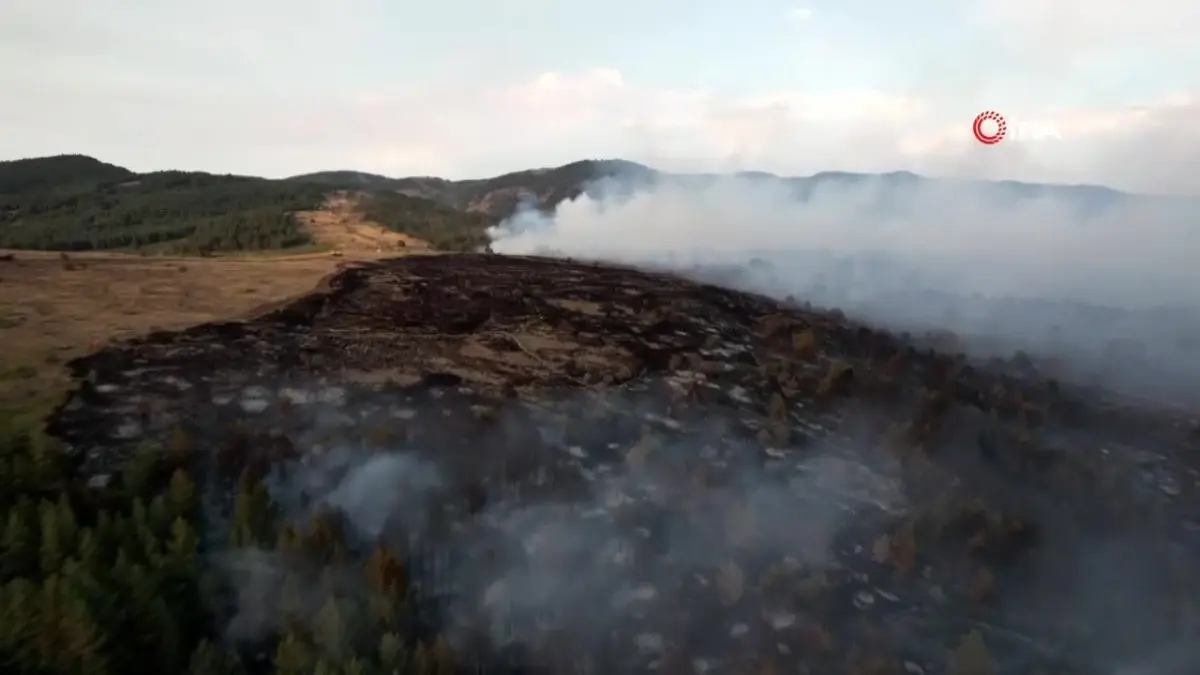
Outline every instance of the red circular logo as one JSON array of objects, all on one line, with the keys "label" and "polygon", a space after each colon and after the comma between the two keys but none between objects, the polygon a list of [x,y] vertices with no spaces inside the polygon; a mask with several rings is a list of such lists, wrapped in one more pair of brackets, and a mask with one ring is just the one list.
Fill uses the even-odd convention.
[{"label": "red circular logo", "polygon": [[[979,114],[975,119],[973,125],[973,133],[976,140],[986,145],[993,145],[998,143],[1003,140],[1006,134],[1006,123],[1003,117],[999,113],[992,111],[986,111]],[[983,127],[984,122],[991,120],[995,122],[997,127],[994,133],[990,135],[984,132]]]}]

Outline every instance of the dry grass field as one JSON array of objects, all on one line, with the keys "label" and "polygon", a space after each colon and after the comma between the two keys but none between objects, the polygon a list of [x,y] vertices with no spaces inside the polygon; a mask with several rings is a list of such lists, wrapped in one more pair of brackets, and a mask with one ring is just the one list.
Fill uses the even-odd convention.
[{"label": "dry grass field", "polygon": [[296,215],[319,245],[335,250],[359,252],[363,254],[394,252],[416,253],[429,252],[430,248],[428,243],[405,234],[395,232],[364,218],[359,210],[360,196],[345,192],[339,192],[330,196],[321,210],[297,213]]},{"label": "dry grass field", "polygon": [[148,258],[110,254],[76,255],[65,260],[57,253],[13,252],[14,257],[0,264],[0,413],[41,415],[70,385],[65,362],[114,341],[157,330],[178,329],[204,322],[242,318],[273,304],[310,292],[323,277],[356,260],[376,257],[362,252],[345,252],[341,258],[326,254],[238,259],[208,258]]},{"label": "dry grass field", "polygon": [[0,251],[0,413],[41,415],[71,384],[64,363],[110,342],[158,330],[175,330],[205,322],[244,318],[275,304],[309,292],[325,277],[340,267],[358,261],[433,252],[426,243],[362,219],[354,199],[338,193],[321,210],[297,214],[323,252],[294,255],[269,254],[210,258],[150,257],[109,253],[63,254],[54,252]]}]

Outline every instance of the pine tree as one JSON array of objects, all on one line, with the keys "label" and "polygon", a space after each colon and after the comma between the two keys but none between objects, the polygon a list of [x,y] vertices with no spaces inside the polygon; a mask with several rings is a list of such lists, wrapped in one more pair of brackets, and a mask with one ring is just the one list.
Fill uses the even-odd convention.
[{"label": "pine tree", "polygon": [[435,675],[455,675],[456,671],[456,658],[452,648],[444,635],[439,635],[435,641],[431,650],[431,654],[434,668]]},{"label": "pine tree", "polygon": [[388,674],[395,670],[403,671],[407,664],[404,661],[404,639],[396,633],[384,633],[382,638],[379,638],[379,663]]},{"label": "pine tree", "polygon": [[408,665],[404,641],[398,633],[389,632],[384,634],[380,640],[378,651],[379,659],[383,672],[390,674],[396,672],[405,673]]},{"label": "pine tree", "polygon": [[39,489],[48,491],[61,487],[62,479],[65,474],[64,455],[60,444],[43,434],[36,434],[29,438],[28,454],[31,472],[30,481]]},{"label": "pine tree", "polygon": [[36,512],[31,513],[29,508],[16,505],[9,510],[0,542],[0,580],[7,580],[19,577],[27,577],[35,575],[38,569],[40,544],[35,524]]},{"label": "pine tree", "polygon": [[122,481],[128,495],[132,497],[138,497],[152,492],[161,457],[159,449],[150,443],[146,442],[138,445],[122,466]]},{"label": "pine tree", "polygon": [[412,663],[412,671],[418,675],[435,675],[436,671],[436,667],[433,655],[429,649],[424,643],[420,643],[413,654]]},{"label": "pine tree", "polygon": [[280,604],[279,611],[284,626],[290,630],[298,629],[306,617],[306,611],[303,581],[298,575],[289,573],[285,575],[280,594]]},{"label": "pine tree", "polygon": [[374,590],[387,593],[393,592],[404,587],[406,581],[404,568],[398,557],[385,547],[381,545],[376,547],[371,557],[367,560],[366,567],[367,576]]},{"label": "pine tree", "polygon": [[0,499],[32,491],[37,487],[33,484],[34,472],[32,460],[25,452],[18,454],[14,452],[8,459],[10,464],[9,472],[12,491]]},{"label": "pine tree", "polygon": [[28,579],[17,579],[0,587],[0,654],[22,665],[24,669],[32,669],[32,664],[36,662],[36,654],[33,648],[33,640],[39,628],[39,601],[38,588]]},{"label": "pine tree", "polygon": [[188,466],[193,456],[194,447],[187,432],[181,428],[177,427],[172,431],[165,448],[165,459],[168,464],[176,468],[176,473]]},{"label": "pine tree", "polygon": [[62,538],[59,526],[57,510],[52,502],[43,501],[39,508],[39,513],[41,540],[39,555],[41,573],[45,575],[55,574],[59,571],[67,553],[62,544]]},{"label": "pine tree", "polygon": [[239,480],[239,488],[234,501],[233,517],[231,525],[231,544],[243,547],[265,547],[276,538],[274,528],[275,506],[265,485],[253,482],[243,473],[243,478]]},{"label": "pine tree", "polygon": [[232,548],[236,549],[243,548],[252,548],[257,545],[252,531],[248,525],[234,522],[231,525],[228,538],[228,545]]},{"label": "pine tree", "polygon": [[178,666],[188,654],[183,648],[183,640],[178,613],[170,605],[166,597],[160,593],[149,605],[149,617],[153,622],[151,632],[155,637],[154,652],[157,654],[160,672],[175,672]]},{"label": "pine tree", "polygon": [[395,629],[400,620],[407,596],[407,590],[404,567],[397,557],[384,547],[380,545],[366,562],[366,574],[372,591],[368,597],[368,606],[372,618],[386,629]]},{"label": "pine tree", "polygon": [[274,657],[275,672],[279,675],[310,675],[316,660],[312,649],[294,634],[288,633],[278,643]]},{"label": "pine tree", "polygon": [[996,670],[985,642],[981,634],[977,631],[972,631],[962,638],[958,646],[949,656],[946,672],[950,675],[995,675]]},{"label": "pine tree", "polygon": [[331,596],[326,601],[314,618],[313,629],[313,638],[317,645],[328,655],[339,662],[345,658],[348,645],[348,635],[346,618],[336,597]]},{"label": "pine tree", "polygon": [[82,675],[101,675],[108,672],[108,662],[105,652],[105,635],[93,618],[85,602],[78,598],[64,598],[64,610],[60,620],[60,633],[63,639],[60,647],[73,664],[70,672]]},{"label": "pine tree", "polygon": [[336,562],[345,558],[345,542],[341,519],[334,511],[323,509],[310,521],[310,528],[305,541],[305,552],[323,562]]},{"label": "pine tree", "polygon": [[276,539],[276,521],[278,514],[278,508],[271,496],[267,486],[260,481],[251,492],[252,521],[256,538],[264,547]]},{"label": "pine tree", "polygon": [[202,640],[192,652],[188,667],[187,675],[237,675],[243,670],[236,656],[206,640]]},{"label": "pine tree", "polygon": [[86,528],[80,531],[76,549],[79,560],[82,567],[89,570],[98,568],[102,565],[103,553],[101,549],[100,542],[95,530],[91,528]]},{"label": "pine tree", "polygon": [[33,644],[39,663],[53,668],[61,665],[60,660],[61,652],[58,647],[62,641],[60,631],[62,606],[59,579],[57,575],[52,574],[43,579],[37,601],[37,628],[33,636]]},{"label": "pine tree", "polygon": [[340,675],[340,670],[337,666],[326,660],[323,659],[318,661],[313,671],[313,675]]},{"label": "pine tree", "polygon": [[76,547],[79,527],[74,510],[67,496],[63,492],[55,504],[61,546],[67,551],[74,552]]},{"label": "pine tree", "polygon": [[118,526],[118,521],[113,518],[111,513],[107,511],[101,511],[96,518],[94,529],[97,545],[100,550],[101,558],[106,559],[116,555],[116,551],[120,548],[122,541],[122,534]]},{"label": "pine tree", "polygon": [[172,475],[168,489],[168,501],[173,513],[176,517],[190,518],[198,506],[197,495],[197,487],[184,469],[176,469]]},{"label": "pine tree", "polygon": [[283,554],[300,555],[303,551],[303,535],[294,525],[289,523],[280,528],[276,538],[275,550]]},{"label": "pine tree", "polygon": [[165,496],[160,494],[156,496],[151,500],[148,511],[148,522],[151,532],[158,536],[163,536],[167,535],[174,519],[174,516],[169,508]]},{"label": "pine tree", "polygon": [[170,539],[167,545],[167,553],[177,562],[190,565],[195,558],[199,544],[198,537],[190,525],[181,517],[176,517],[173,522],[170,529]]},{"label": "pine tree", "polygon": [[129,549],[143,560],[152,564],[156,564],[160,561],[162,554],[162,541],[156,535],[152,526],[149,512],[142,500],[134,500],[131,518],[124,521],[123,525],[126,531],[124,539]]}]

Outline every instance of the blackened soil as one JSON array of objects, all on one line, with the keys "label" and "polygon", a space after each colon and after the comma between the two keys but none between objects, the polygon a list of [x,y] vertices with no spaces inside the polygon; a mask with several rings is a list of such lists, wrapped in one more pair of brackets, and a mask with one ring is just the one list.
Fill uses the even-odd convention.
[{"label": "blackened soil", "polygon": [[[410,458],[434,479],[414,482],[414,472],[379,473],[403,498],[372,501],[367,507],[395,511],[367,534],[406,543],[446,621],[482,634],[477,658],[491,664],[505,654],[561,673],[587,662],[599,672],[734,672],[773,663],[778,672],[946,672],[946,653],[969,631],[981,632],[1001,673],[1110,673],[1122,666],[1195,667],[1187,646],[1196,644],[1200,525],[1196,432],[1179,416],[1106,405],[1025,371],[1018,377],[973,367],[961,357],[916,348],[880,331],[754,296],[635,270],[534,258],[459,255],[394,259],[342,271],[322,291],[247,322],[206,325],[117,345],[71,364],[82,386],[50,422],[99,486],[129,444],[184,434],[212,455],[210,494],[220,511],[224,470],[254,466],[282,471],[281,501],[302,478],[309,497],[333,494],[365,462],[380,455]],[[494,631],[497,594],[506,595],[506,630]]]}]

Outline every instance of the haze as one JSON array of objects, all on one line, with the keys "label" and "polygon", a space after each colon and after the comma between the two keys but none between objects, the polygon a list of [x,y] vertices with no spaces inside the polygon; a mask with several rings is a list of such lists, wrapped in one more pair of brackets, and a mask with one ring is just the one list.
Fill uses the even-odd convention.
[{"label": "haze", "polygon": [[630,192],[602,182],[576,201],[562,203],[552,215],[526,209],[493,231],[496,252],[556,254],[662,267],[781,298],[790,296],[847,311],[872,323],[899,330],[951,329],[976,356],[1008,355],[1020,349],[1067,360],[1074,372],[1140,395],[1155,393],[1174,398],[1200,394],[1200,273],[1196,270],[1198,201],[1193,200],[1053,192],[1030,200],[1002,196],[995,185],[885,177],[826,182],[805,199],[795,195],[795,183],[764,177],[668,178]]}]

